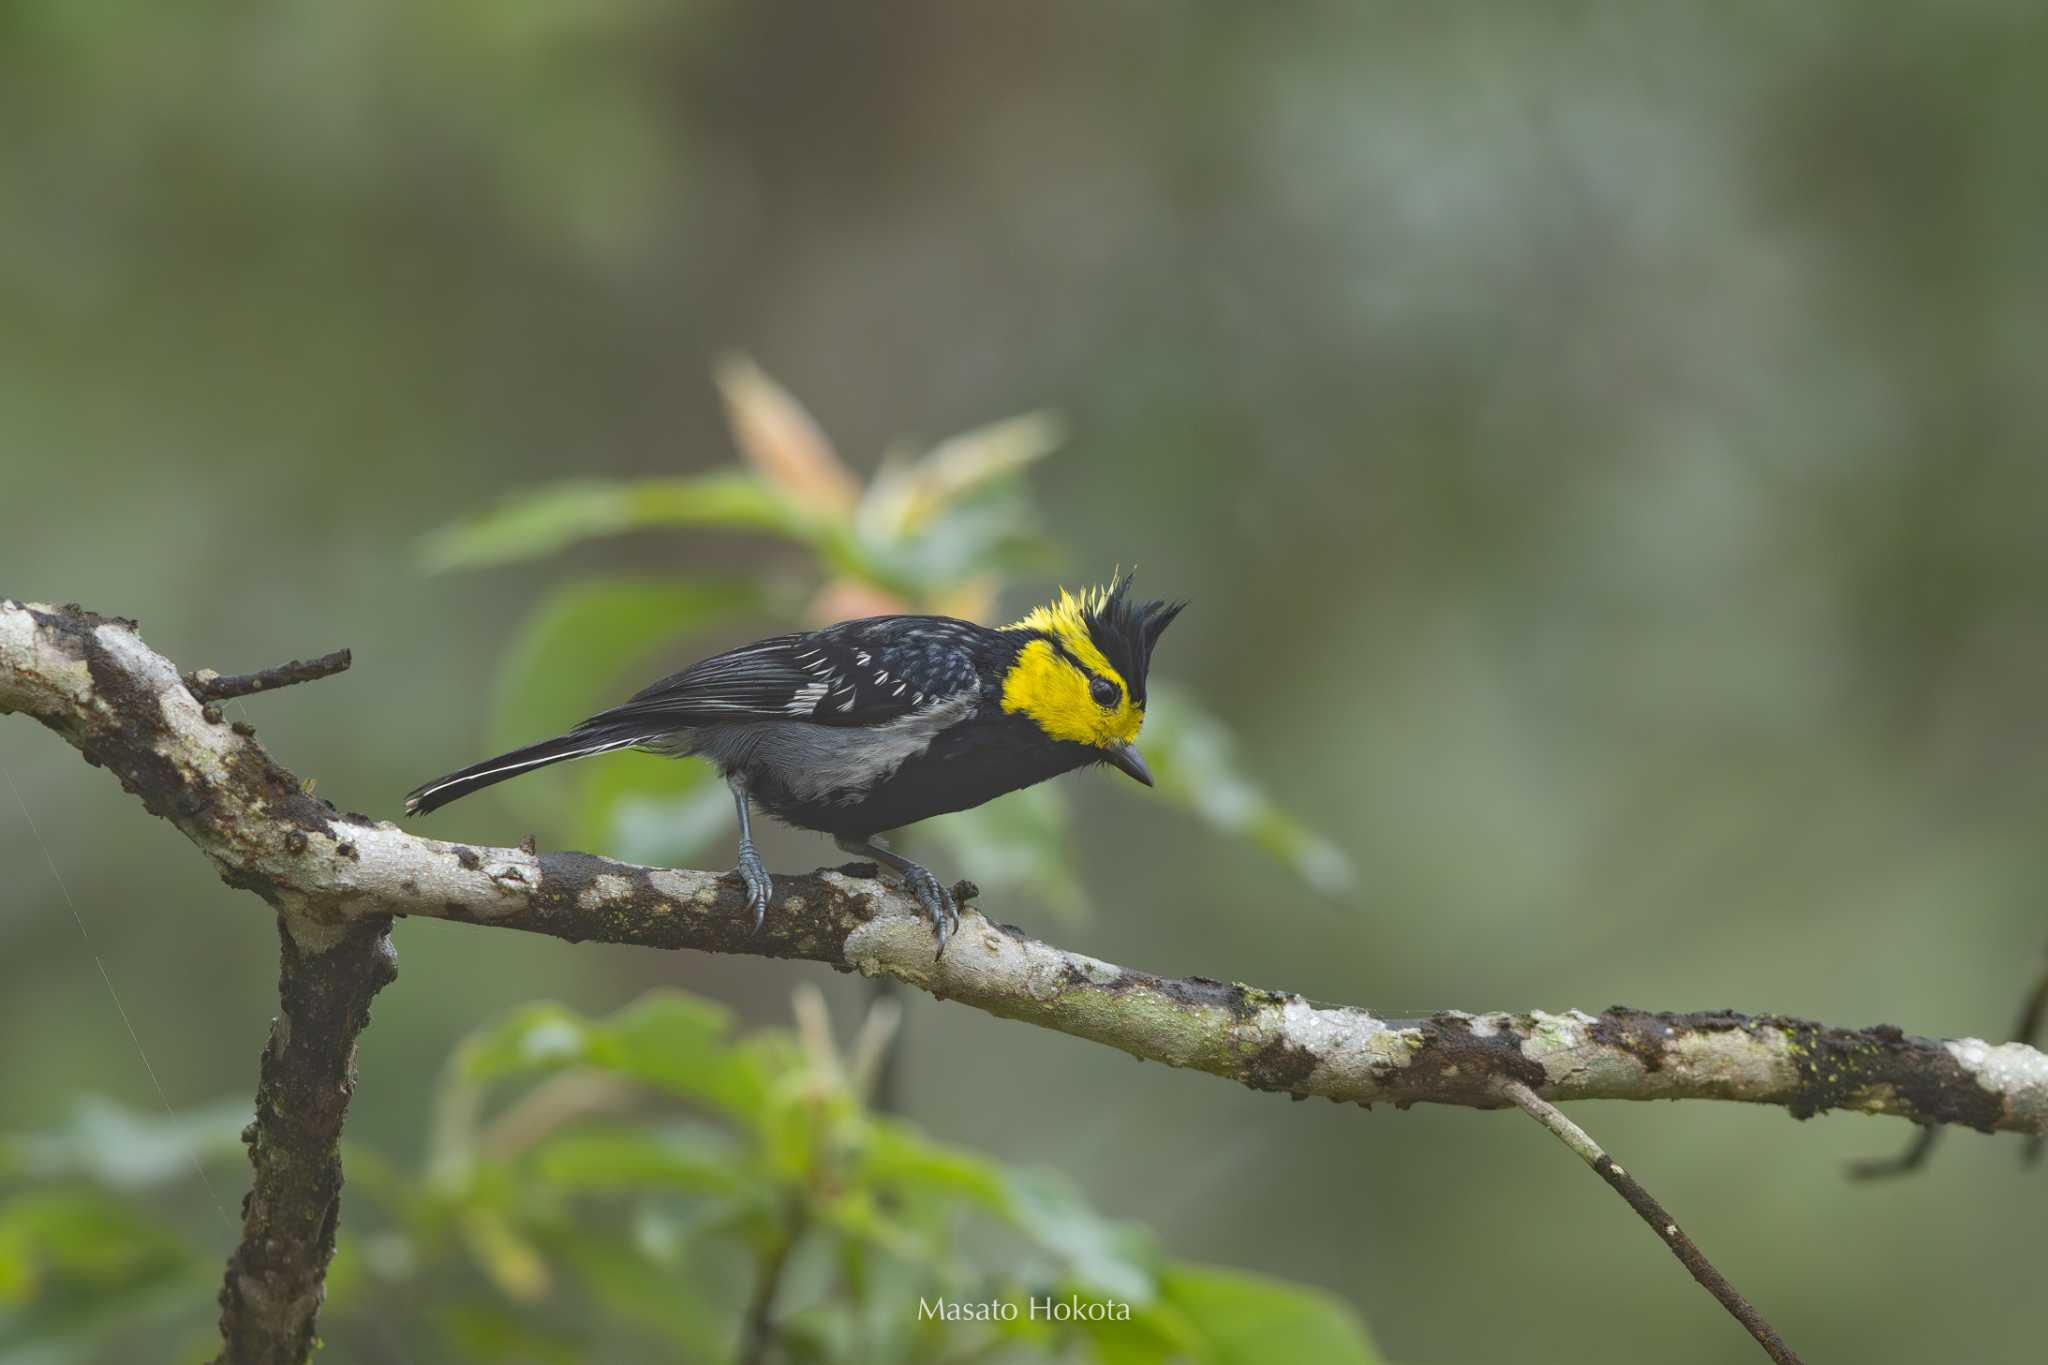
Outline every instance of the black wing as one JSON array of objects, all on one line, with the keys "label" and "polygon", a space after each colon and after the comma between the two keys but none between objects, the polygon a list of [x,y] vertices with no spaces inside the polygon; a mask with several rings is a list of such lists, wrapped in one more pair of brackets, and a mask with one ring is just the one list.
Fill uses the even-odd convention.
[{"label": "black wing", "polygon": [[581,729],[645,722],[666,728],[775,719],[850,726],[879,724],[903,716],[933,701],[980,689],[982,676],[976,665],[985,629],[948,618],[896,616],[846,622],[817,631],[773,637],[708,658],[643,690],[625,703],[587,721]]}]

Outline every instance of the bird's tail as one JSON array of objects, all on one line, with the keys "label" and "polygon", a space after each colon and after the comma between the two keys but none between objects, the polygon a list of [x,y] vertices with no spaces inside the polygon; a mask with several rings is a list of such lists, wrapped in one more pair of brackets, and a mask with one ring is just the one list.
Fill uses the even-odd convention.
[{"label": "bird's tail", "polygon": [[614,726],[583,729],[527,746],[464,767],[413,789],[404,800],[407,815],[425,814],[473,792],[537,768],[593,754],[632,747],[655,738],[640,727],[625,729]]}]

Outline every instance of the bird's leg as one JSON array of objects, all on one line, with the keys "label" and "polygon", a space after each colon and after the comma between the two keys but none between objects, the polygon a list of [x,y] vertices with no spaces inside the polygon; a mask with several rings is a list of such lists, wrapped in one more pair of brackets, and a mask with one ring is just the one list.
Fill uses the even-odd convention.
[{"label": "bird's leg", "polygon": [[926,868],[889,850],[878,837],[865,840],[842,836],[835,841],[843,851],[871,858],[899,875],[930,918],[938,941],[937,953],[942,954],[948,938],[949,928],[957,930],[959,923],[959,909],[950,891]]},{"label": "bird's leg", "polygon": [[749,904],[753,910],[755,932],[760,932],[772,891],[772,882],[751,839],[749,798],[745,780],[735,774],[727,777],[728,784],[734,796],[739,828],[738,871],[746,886]]}]

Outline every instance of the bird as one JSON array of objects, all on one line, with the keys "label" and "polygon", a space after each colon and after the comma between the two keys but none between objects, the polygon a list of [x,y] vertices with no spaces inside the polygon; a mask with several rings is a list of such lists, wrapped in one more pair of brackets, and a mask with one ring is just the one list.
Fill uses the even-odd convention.
[{"label": "bird", "polygon": [[968,808],[1080,768],[1107,764],[1149,787],[1154,779],[1135,743],[1144,719],[1153,646],[1187,603],[1133,600],[1131,576],[1118,573],[1104,586],[1059,594],[1008,626],[992,627],[946,616],[901,614],[868,617],[754,641],[696,662],[557,736],[471,764],[415,788],[404,800],[407,815],[423,815],[487,786],[557,763],[628,749],[710,760],[731,790],[739,822],[738,870],[759,932],[774,888],[753,841],[751,814],[756,807],[788,825],[831,835],[841,849],[894,871],[930,919],[940,955],[960,916],[954,895],[928,869],[889,849],[886,835],[927,818]]}]

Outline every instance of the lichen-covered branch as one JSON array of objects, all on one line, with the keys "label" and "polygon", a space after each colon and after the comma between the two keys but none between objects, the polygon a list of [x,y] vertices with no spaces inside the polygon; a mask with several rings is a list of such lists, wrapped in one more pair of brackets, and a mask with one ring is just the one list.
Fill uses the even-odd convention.
[{"label": "lichen-covered branch", "polygon": [[[1917,1132],[1902,1151],[1895,1156],[1863,1159],[1850,1164],[1849,1172],[1852,1178],[1868,1180],[1910,1174],[1921,1168],[1931,1155],[1943,1129],[1928,1125]],[[2044,1021],[2048,1019],[2048,955],[2044,955],[2036,978],[2024,999],[2011,1038],[2032,1047],[2038,1045]],[[2028,1137],[2022,1152],[2022,1162],[2030,1166],[2038,1162],[2048,1140],[2038,1130]]]},{"label": "lichen-covered branch", "polygon": [[312,951],[296,942],[291,923],[280,915],[280,1008],[261,1058],[254,1119],[243,1133],[255,1175],[244,1204],[241,1242],[230,1258],[220,1294],[222,1349],[214,1365],[297,1365],[309,1356],[339,1219],[342,1176],[339,1140],[354,1081],[356,1038],[367,1023],[370,1000],[397,975],[388,917],[372,916],[354,923],[324,950]]},{"label": "lichen-covered branch", "polygon": [[335,943],[366,918],[420,915],[587,940],[812,960],[873,976],[891,976],[939,997],[1118,1048],[1139,1058],[1202,1070],[1261,1089],[1363,1104],[1439,1103],[1499,1109],[1505,1081],[1519,1082],[1547,1101],[1709,1099],[1778,1105],[1800,1119],[1827,1110],[1850,1110],[1989,1131],[2048,1133],[2048,1057],[2025,1045],[1924,1039],[1887,1025],[1850,1030],[1782,1016],[1725,1012],[1653,1013],[1616,1006],[1602,1012],[1441,1013],[1408,1019],[1215,980],[1159,977],[1062,950],[971,913],[941,959],[914,901],[871,878],[871,867],[780,876],[765,929],[755,935],[738,880],[729,874],[642,868],[584,854],[470,846],[428,839],[313,798],[265,752],[246,725],[229,725],[190,694],[176,668],[141,642],[131,621],[0,600],[0,710],[27,713],[55,730],[187,835],[230,885],[252,890],[288,916],[301,946]]}]

